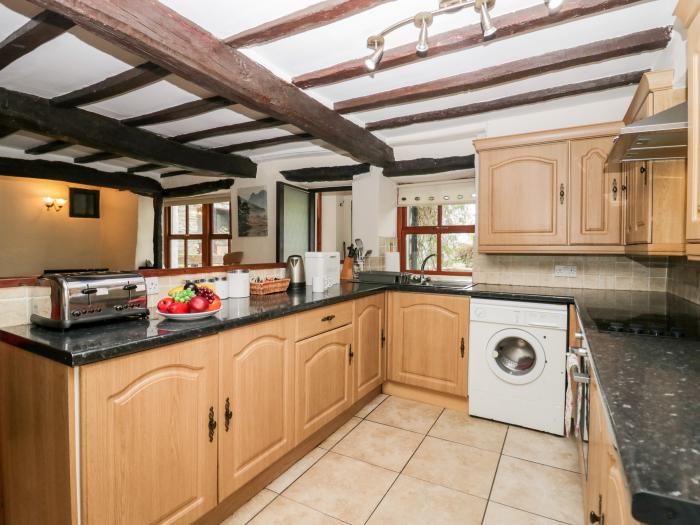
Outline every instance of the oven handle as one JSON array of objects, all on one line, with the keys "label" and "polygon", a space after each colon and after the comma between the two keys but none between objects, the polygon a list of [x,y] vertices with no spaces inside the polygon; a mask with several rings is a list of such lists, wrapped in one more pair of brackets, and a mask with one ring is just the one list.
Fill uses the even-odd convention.
[{"label": "oven handle", "polygon": [[582,373],[579,366],[577,365],[573,367],[573,372],[572,376],[574,382],[581,384],[590,384],[590,374]]}]

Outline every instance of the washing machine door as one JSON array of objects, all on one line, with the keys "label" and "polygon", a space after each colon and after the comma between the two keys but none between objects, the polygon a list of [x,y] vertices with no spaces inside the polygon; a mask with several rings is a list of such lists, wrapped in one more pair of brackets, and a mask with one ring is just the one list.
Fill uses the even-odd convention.
[{"label": "washing machine door", "polygon": [[534,336],[522,329],[513,328],[502,330],[493,335],[486,346],[486,360],[492,372],[503,381],[513,384],[521,385],[533,382],[541,375],[546,365],[546,355],[544,349],[540,343]]}]

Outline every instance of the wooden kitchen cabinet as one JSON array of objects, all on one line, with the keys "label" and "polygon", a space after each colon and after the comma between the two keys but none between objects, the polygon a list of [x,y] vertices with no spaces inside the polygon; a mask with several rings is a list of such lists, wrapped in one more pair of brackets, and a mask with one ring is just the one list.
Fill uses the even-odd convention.
[{"label": "wooden kitchen cabinet", "polygon": [[300,443],[350,407],[353,402],[352,382],[353,348],[353,326],[349,325],[307,339],[296,343],[295,350],[295,395],[296,442]]},{"label": "wooden kitchen cabinet", "polygon": [[468,328],[469,322],[469,298],[434,294],[408,293],[391,293],[389,307],[390,314],[389,330],[391,334],[391,347],[389,352],[388,379],[395,382],[463,397],[467,395]]},{"label": "wooden kitchen cabinet", "polygon": [[359,399],[383,384],[385,376],[385,343],[386,339],[385,328],[385,294],[383,293],[356,300],[354,306],[355,310],[353,323],[354,329],[354,341],[353,345],[354,361],[354,399]]},{"label": "wooden kitchen cabinet", "polygon": [[622,182],[619,164],[607,166],[607,158],[614,144],[613,137],[600,137],[589,139],[575,140],[570,143],[570,243],[577,245],[619,245],[622,240],[622,199],[620,190]]},{"label": "wooden kitchen cabinet", "polygon": [[242,486],[289,451],[294,445],[294,317],[284,317],[279,319],[224,332],[220,335],[219,386],[219,500],[223,499]]},{"label": "wooden kitchen cabinet", "polygon": [[90,524],[108,523],[133,525],[158,523],[179,524],[190,523],[217,504],[217,438],[221,430],[217,419],[218,407],[217,382],[218,336],[213,336],[85,366],[80,369],[81,478],[82,522]]}]

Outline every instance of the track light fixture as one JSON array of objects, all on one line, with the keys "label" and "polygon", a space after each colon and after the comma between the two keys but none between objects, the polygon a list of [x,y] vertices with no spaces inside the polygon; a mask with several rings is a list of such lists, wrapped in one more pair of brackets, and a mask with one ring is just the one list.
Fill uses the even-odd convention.
[{"label": "track light fixture", "polygon": [[[372,50],[371,54],[364,59],[365,68],[370,72],[374,72],[381,61],[384,51],[384,39],[387,34],[405,25],[412,23],[420,29],[419,36],[416,46],[416,52],[420,55],[425,55],[429,49],[428,34],[428,28],[432,23],[434,16],[459,10],[466,7],[473,7],[479,12],[482,30],[484,38],[492,37],[497,32],[497,28],[494,24],[488,10],[495,4],[496,0],[440,0],[438,9],[428,12],[421,12],[413,17],[402,20],[388,27],[379,33],[368,38],[367,47]],[[564,4],[566,0],[543,0],[550,14],[558,12]]]}]

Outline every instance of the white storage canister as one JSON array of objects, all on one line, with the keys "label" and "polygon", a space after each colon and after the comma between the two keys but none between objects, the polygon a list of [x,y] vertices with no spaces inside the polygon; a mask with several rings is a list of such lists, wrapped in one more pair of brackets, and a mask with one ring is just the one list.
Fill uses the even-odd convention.
[{"label": "white storage canister", "polygon": [[227,278],[229,285],[229,298],[242,298],[250,296],[250,284],[249,269],[237,269],[227,272]]},{"label": "white storage canister", "polygon": [[228,282],[226,277],[215,278],[215,292],[221,300],[229,298],[229,287]]}]

